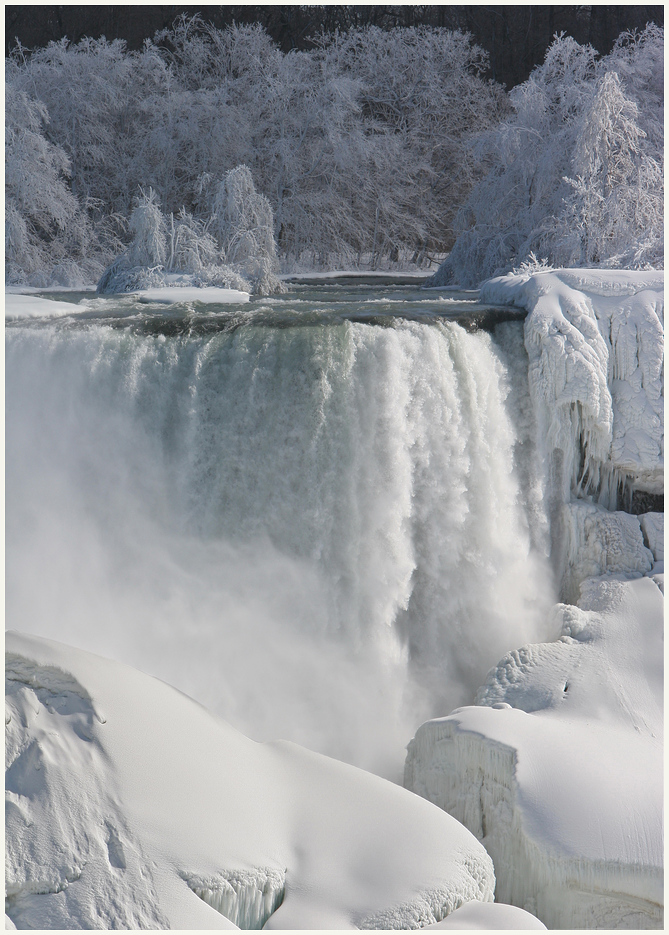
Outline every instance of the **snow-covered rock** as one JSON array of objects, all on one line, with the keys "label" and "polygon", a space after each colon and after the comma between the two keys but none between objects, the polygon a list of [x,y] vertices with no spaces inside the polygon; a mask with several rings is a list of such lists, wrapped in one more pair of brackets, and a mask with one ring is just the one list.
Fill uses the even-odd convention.
[{"label": "snow-covered rock", "polygon": [[5,297],[5,318],[10,319],[44,317],[57,317],[81,313],[83,309],[81,305],[65,301],[49,299],[37,295],[27,294],[21,294],[6,292]]},{"label": "snow-covered rock", "polygon": [[45,929],[100,928],[175,929],[272,928],[415,928],[437,922],[469,900],[492,901],[494,881],[491,859],[467,829],[430,803],[381,778],[286,742],[256,744],[170,686],[128,667],[54,642],[10,632],[7,636],[7,813],[6,834],[7,910],[11,927]]},{"label": "snow-covered rock", "polygon": [[457,709],[449,716],[424,723],[409,746],[404,784],[457,817],[484,843],[496,866],[496,899],[530,910],[550,928],[662,928],[663,909],[662,780],[662,658],[663,597],[654,578],[625,579],[611,574],[583,582],[578,606],[556,605],[554,625],[560,624],[560,636],[555,643],[532,645],[508,654],[489,674],[474,706]]},{"label": "snow-covered rock", "polygon": [[655,494],[663,492],[663,271],[558,270],[514,273],[487,281],[481,289],[481,300],[524,307],[529,313],[525,325],[525,341],[529,356],[530,388],[548,451],[557,450],[563,453],[556,480],[565,501],[571,491],[601,489],[600,502],[615,508],[616,492],[620,485]]}]

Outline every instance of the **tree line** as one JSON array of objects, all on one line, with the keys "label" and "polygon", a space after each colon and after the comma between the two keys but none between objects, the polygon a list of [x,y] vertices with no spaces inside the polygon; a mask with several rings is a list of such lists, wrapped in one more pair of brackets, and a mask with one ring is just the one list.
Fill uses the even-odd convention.
[{"label": "tree line", "polygon": [[565,32],[581,44],[590,44],[602,55],[608,54],[621,32],[635,29],[641,31],[650,22],[663,27],[664,7],[659,5],[378,5],[289,5],[275,6],[209,5],[205,7],[160,5],[144,6],[91,5],[87,6],[6,5],[6,54],[10,54],[17,40],[26,48],[36,48],[66,38],[75,43],[86,37],[124,40],[130,50],[140,50],[146,40],[158,31],[170,28],[176,17],[200,15],[218,29],[234,24],[260,24],[283,52],[312,48],[320,34],[373,26],[384,29],[427,26],[468,32],[489,57],[489,70],[486,76],[504,84],[507,90],[527,79],[533,67],[541,63],[554,35]]},{"label": "tree line", "polygon": [[656,25],[618,39],[607,57],[565,35],[554,39],[543,64],[509,94],[488,75],[489,57],[468,33],[439,26],[357,26],[311,37],[309,47],[283,51],[260,23],[219,26],[197,15],[182,15],[134,51],[123,40],[85,37],[76,42],[63,39],[30,51],[17,44],[6,61],[6,262],[9,281],[89,281],[128,247],[132,234],[128,224],[141,192],[152,190],[156,206],[166,216],[180,217],[191,233],[217,216],[215,204],[222,180],[233,167],[246,166],[255,187],[271,205],[279,257],[285,265],[331,265],[410,261],[421,265],[448,251],[464,259],[450,271],[471,281],[539,250],[555,256],[554,230],[591,232],[623,218],[616,237],[606,234],[578,255],[592,263],[627,254],[629,263],[652,262],[657,253],[657,237],[625,254],[639,228],[656,231],[661,213],[663,31]]}]

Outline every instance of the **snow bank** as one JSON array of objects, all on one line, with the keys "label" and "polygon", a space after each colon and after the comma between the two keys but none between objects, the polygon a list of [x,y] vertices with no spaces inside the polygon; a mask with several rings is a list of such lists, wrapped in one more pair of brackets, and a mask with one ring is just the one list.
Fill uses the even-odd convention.
[{"label": "snow bank", "polygon": [[168,286],[137,291],[141,301],[163,303],[167,304],[193,302],[212,304],[244,303],[250,301],[250,293],[239,290],[215,287],[173,287]]},{"label": "snow bank", "polygon": [[47,299],[33,294],[19,294],[11,292],[5,292],[5,318],[10,319],[36,317],[55,317],[81,313],[83,306],[65,301]]},{"label": "snow bank", "polygon": [[569,499],[570,490],[600,491],[600,502],[615,508],[618,486],[657,494],[663,492],[663,271],[561,270],[511,274],[488,281],[481,289],[481,300],[524,307],[529,311],[525,326],[525,341],[530,360],[530,388],[548,451],[560,451],[562,464],[556,463],[557,484],[565,501]]},{"label": "snow bank", "polygon": [[9,632],[7,636],[7,913],[16,928],[220,929],[233,927],[310,928],[415,928],[437,922],[467,901],[491,901],[494,884],[492,864],[484,849],[467,830],[435,806],[378,777],[283,741],[257,745],[178,691],[129,667],[50,641]]},{"label": "snow bank", "polygon": [[529,909],[550,928],[662,928],[663,881],[662,808],[662,646],[663,598],[655,580],[648,577],[628,580],[610,575],[584,581],[578,606],[556,605],[554,625],[560,624],[560,637],[553,643],[528,646],[508,654],[488,676],[474,707],[459,708],[449,716],[424,723],[409,746],[404,784],[456,817],[481,839],[494,860],[497,878],[496,899]]}]

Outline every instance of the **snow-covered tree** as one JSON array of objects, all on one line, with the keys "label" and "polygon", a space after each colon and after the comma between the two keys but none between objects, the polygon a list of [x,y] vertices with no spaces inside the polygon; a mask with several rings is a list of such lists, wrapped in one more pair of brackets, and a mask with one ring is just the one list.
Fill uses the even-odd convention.
[{"label": "snow-covered tree", "polygon": [[6,220],[5,243],[6,275],[9,281],[31,281],[44,285],[55,267],[59,267],[55,278],[67,281],[81,279],[84,273],[75,263],[85,261],[86,249],[92,239],[91,227],[69,187],[70,161],[62,148],[45,139],[44,130],[49,120],[48,111],[42,102],[30,99],[26,92],[17,89],[8,82],[6,88],[5,133],[5,216]]},{"label": "snow-covered tree", "polygon": [[126,292],[171,283],[178,285],[215,285],[246,290],[263,295],[283,291],[285,287],[277,277],[278,263],[274,238],[272,209],[267,199],[256,191],[250,171],[247,166],[239,166],[227,172],[217,189],[213,206],[214,214],[206,221],[194,217],[182,207],[176,217],[171,213],[169,219],[164,216],[157,193],[150,187],[146,190],[140,188],[128,225],[133,238],[126,250],[106,269],[98,284],[98,291],[102,293]]},{"label": "snow-covered tree", "polygon": [[84,40],[78,43],[58,42],[27,55],[19,49],[7,66],[14,86],[46,104],[51,117],[46,137],[69,157],[72,189],[95,223],[106,225],[108,217],[129,215],[132,195],[140,184],[154,188],[168,217],[184,207],[196,220],[205,221],[211,209],[215,182],[234,166],[246,165],[274,210],[276,239],[282,256],[295,263],[302,255],[320,264],[441,249],[450,242],[453,205],[461,201],[470,182],[471,162],[466,155],[466,141],[473,131],[494,121],[502,99],[500,90],[480,78],[484,57],[467,36],[441,29],[383,31],[372,28],[326,37],[311,51],[282,53],[260,26],[233,26],[221,31],[193,16],[180,18],[137,52],[128,52],[122,41]]},{"label": "snow-covered tree", "polygon": [[513,115],[477,141],[479,159],[489,167],[486,175],[473,191],[459,217],[460,235],[449,257],[436,275],[436,283],[452,279],[468,286],[513,267],[533,253],[557,266],[576,263],[638,265],[661,262],[662,223],[661,110],[662,31],[651,25],[642,35],[622,37],[610,55],[600,60],[591,46],[581,46],[566,35],[555,38],[542,65],[535,69],[528,80],[510,92]]},{"label": "snow-covered tree", "polygon": [[567,196],[554,234],[556,258],[563,265],[594,266],[636,266],[662,263],[663,248],[662,201],[662,167],[642,148],[645,135],[638,122],[639,108],[635,102],[626,97],[619,76],[610,71],[599,80],[597,92],[581,120],[572,159],[573,178],[566,179],[573,190]]},{"label": "snow-covered tree", "polygon": [[176,217],[171,213],[167,226],[167,269],[192,272],[199,272],[216,263],[219,255],[218,245],[209,232],[209,224],[195,218],[182,207]]},{"label": "snow-covered tree", "polygon": [[251,172],[247,166],[241,165],[228,171],[218,187],[213,205],[212,230],[218,234],[220,247],[227,263],[243,272],[250,280],[256,293],[263,294],[282,291],[282,286],[276,275],[279,269],[274,232],[274,221],[272,208],[267,198],[256,191]]}]

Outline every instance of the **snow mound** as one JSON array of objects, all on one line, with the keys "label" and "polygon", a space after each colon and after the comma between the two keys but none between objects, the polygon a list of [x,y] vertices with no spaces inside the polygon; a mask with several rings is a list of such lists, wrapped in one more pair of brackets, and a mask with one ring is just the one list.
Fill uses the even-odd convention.
[{"label": "snow mound", "polygon": [[5,319],[11,319],[35,317],[56,317],[82,313],[82,305],[64,301],[48,299],[30,294],[20,294],[5,292]]},{"label": "snow mound", "polygon": [[569,269],[509,274],[484,283],[480,300],[526,307],[525,340],[530,360],[529,371],[531,392],[549,454],[553,449],[563,452],[557,480],[564,501],[571,492],[597,492],[602,503],[615,509],[617,490],[621,487],[657,494],[663,492],[663,273],[653,270],[640,272]]},{"label": "snow mound", "polygon": [[545,926],[531,914],[517,907],[499,903],[481,903],[473,901],[464,905],[441,922],[428,927],[432,929],[471,930],[546,930]]},{"label": "snow mound", "polygon": [[550,928],[661,928],[663,915],[662,772],[662,595],[654,578],[591,577],[582,584],[579,606],[556,605],[553,623],[561,628],[557,642],[526,647],[508,654],[489,674],[475,705],[423,724],[409,745],[404,784],[459,819],[482,841],[493,858],[497,879],[496,898],[534,913]]},{"label": "snow mound", "polygon": [[492,900],[494,878],[491,859],[469,831],[430,803],[374,775],[285,742],[256,744],[170,686],[128,667],[48,640],[11,633],[7,634],[7,814],[6,835],[7,911],[13,927],[46,929],[99,928],[155,929],[292,928],[414,928],[439,921],[465,902]]}]

